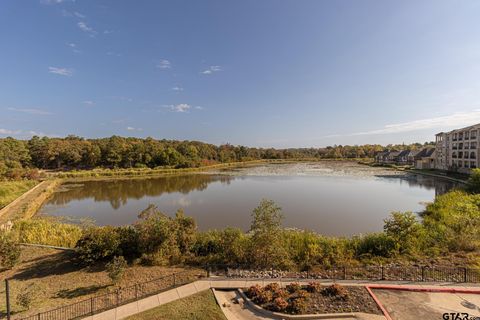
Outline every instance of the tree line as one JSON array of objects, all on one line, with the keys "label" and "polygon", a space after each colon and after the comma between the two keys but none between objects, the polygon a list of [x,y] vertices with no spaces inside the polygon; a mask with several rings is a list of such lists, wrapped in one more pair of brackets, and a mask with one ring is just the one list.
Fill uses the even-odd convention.
[{"label": "tree line", "polygon": [[304,158],[333,159],[373,158],[377,152],[396,149],[414,149],[421,148],[423,144],[401,145],[362,145],[348,146],[336,145],[323,148],[292,148],[282,149],[236,146],[229,144],[216,145],[195,141],[159,140],[151,138],[138,138],[114,136],[107,138],[89,139],[71,135],[64,138],[52,138],[35,136],[28,140],[21,140],[10,137],[0,139],[0,176],[12,179],[35,176],[35,172],[30,169],[49,169],[58,170],[104,168],[152,168],[161,167],[180,168],[197,167],[211,164],[266,159],[300,159]]}]

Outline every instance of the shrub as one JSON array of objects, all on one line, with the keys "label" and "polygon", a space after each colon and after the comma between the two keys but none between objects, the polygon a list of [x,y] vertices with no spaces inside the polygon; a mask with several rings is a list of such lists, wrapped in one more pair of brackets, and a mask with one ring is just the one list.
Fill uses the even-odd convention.
[{"label": "shrub", "polygon": [[315,282],[309,282],[306,288],[308,292],[313,293],[317,293],[321,292],[322,288],[322,285],[318,282],[314,281]]},{"label": "shrub", "polygon": [[283,298],[282,297],[278,297],[274,299],[273,302],[272,309],[273,307],[274,311],[282,312],[286,310],[288,306],[288,302]]},{"label": "shrub", "polygon": [[327,287],[323,290],[323,292],[325,295],[332,296],[343,299],[347,299],[348,297],[348,293],[347,289],[339,284],[336,283],[332,285]]},{"label": "shrub", "polygon": [[76,245],[77,254],[80,261],[83,264],[89,265],[99,261],[104,261],[109,260],[116,256],[120,255],[120,248],[121,240],[115,227],[107,226],[102,227],[93,227],[86,230]]},{"label": "shrub", "polygon": [[18,243],[14,240],[12,232],[5,232],[1,231],[0,234],[0,268],[5,268],[10,269],[14,267],[18,263],[20,256],[21,251]]},{"label": "shrub", "polygon": [[124,273],[126,268],[127,268],[127,263],[123,256],[118,256],[120,257],[114,257],[106,266],[107,273],[110,279],[115,283],[119,281]]},{"label": "shrub", "polygon": [[290,283],[290,284],[286,286],[286,290],[290,293],[292,293],[292,294],[297,292],[301,290],[302,288],[300,284],[298,283]]},{"label": "shrub", "polygon": [[265,304],[271,302],[273,299],[273,295],[271,291],[261,290],[253,300],[255,302],[259,304]]},{"label": "shrub", "polygon": [[23,308],[29,310],[37,299],[37,289],[32,286],[31,286],[26,289],[21,291],[16,297],[16,303]]},{"label": "shrub", "polygon": [[308,305],[307,299],[303,298],[299,298],[295,299],[291,299],[287,308],[288,311],[295,314],[301,314],[306,312]]},{"label": "shrub", "polygon": [[370,257],[375,256],[380,257],[384,257],[388,258],[395,254],[396,246],[395,240],[391,237],[384,233],[371,233],[359,238],[354,239],[356,255],[361,258],[366,256]]},{"label": "shrub", "polygon": [[250,287],[249,288],[246,293],[249,298],[252,299],[259,295],[263,290],[263,288],[259,285],[255,285]]},{"label": "shrub", "polygon": [[392,212],[389,218],[384,220],[384,229],[385,233],[395,241],[397,251],[401,253],[411,253],[417,251],[419,244],[419,238],[421,225],[418,222],[415,215],[411,212]]}]

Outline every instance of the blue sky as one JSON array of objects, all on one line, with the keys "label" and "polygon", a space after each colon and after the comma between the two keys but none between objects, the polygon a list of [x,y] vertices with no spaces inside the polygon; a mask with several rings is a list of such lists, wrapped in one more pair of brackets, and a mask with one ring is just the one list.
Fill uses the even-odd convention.
[{"label": "blue sky", "polygon": [[23,0],[3,0],[0,4],[0,136],[27,138],[34,134],[54,136],[72,134],[88,137],[102,137],[114,135],[175,139],[274,147],[325,146],[334,144],[397,143],[433,140],[433,135],[437,132],[480,122],[480,1],[366,1],[299,1],[269,0],[215,1]]}]

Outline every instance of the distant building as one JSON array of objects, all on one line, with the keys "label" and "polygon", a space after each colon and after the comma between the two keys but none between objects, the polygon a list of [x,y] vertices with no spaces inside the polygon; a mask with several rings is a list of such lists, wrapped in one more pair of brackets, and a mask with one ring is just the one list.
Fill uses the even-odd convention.
[{"label": "distant building", "polygon": [[478,168],[480,164],[478,159],[479,149],[479,142],[480,124],[454,130],[447,133],[443,132],[436,134],[436,151],[435,168],[441,170],[456,171],[465,173],[469,173],[474,168]]},{"label": "distant building", "polygon": [[436,157],[436,148],[424,148],[416,154],[415,159],[415,168],[418,169],[435,169]]}]

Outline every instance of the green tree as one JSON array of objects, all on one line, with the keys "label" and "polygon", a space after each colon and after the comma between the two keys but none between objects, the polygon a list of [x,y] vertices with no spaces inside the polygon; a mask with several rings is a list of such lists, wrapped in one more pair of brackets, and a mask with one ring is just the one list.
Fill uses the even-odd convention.
[{"label": "green tree", "polygon": [[417,220],[415,215],[411,212],[392,212],[389,218],[384,220],[384,230],[387,236],[391,237],[395,241],[397,248],[400,253],[412,253],[417,250],[419,246],[421,225]]},{"label": "green tree", "polygon": [[252,233],[251,242],[251,258],[256,266],[265,268],[274,266],[277,267],[281,267],[286,265],[288,260],[287,254],[282,239],[282,225],[283,215],[280,207],[275,204],[272,200],[263,199],[258,207],[253,210],[252,217],[253,220],[251,226],[250,232]]}]

